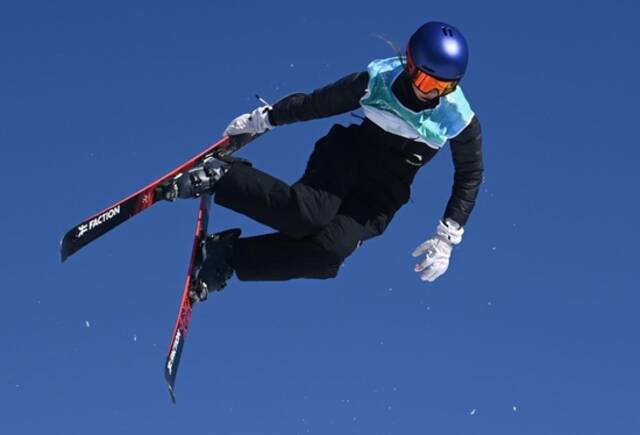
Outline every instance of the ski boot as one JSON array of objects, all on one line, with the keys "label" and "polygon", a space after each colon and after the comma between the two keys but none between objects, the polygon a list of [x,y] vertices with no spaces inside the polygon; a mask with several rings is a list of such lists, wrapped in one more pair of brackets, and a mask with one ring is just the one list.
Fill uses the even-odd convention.
[{"label": "ski boot", "polygon": [[228,280],[232,277],[234,271],[231,261],[233,245],[234,241],[240,236],[241,230],[237,228],[216,233],[210,234],[202,244],[202,262],[192,281],[189,294],[192,303],[196,303],[207,299],[209,292],[218,291],[222,290],[226,285]]},{"label": "ski boot", "polygon": [[202,164],[193,168],[186,172],[179,174],[161,187],[161,196],[168,201],[174,201],[178,198],[196,198],[205,193],[212,193],[214,186],[226,172],[229,168],[231,164],[212,156],[204,160]]}]

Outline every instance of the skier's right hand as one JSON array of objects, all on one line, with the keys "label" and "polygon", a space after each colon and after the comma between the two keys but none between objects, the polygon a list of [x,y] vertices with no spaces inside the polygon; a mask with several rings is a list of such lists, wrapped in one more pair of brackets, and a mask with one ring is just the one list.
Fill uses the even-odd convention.
[{"label": "skier's right hand", "polygon": [[229,135],[229,136],[241,134],[260,134],[275,127],[269,121],[268,113],[273,107],[267,105],[254,109],[251,113],[243,114],[234,119],[224,131],[224,135]]}]

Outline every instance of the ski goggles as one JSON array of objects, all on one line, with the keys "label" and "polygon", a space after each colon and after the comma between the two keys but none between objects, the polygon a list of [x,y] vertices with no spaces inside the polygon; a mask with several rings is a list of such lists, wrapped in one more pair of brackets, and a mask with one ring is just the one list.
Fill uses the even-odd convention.
[{"label": "ski goggles", "polygon": [[411,57],[407,52],[405,69],[409,75],[410,79],[417,89],[424,93],[428,93],[434,89],[438,91],[439,96],[444,96],[456,90],[459,80],[447,81],[438,79],[422,71],[416,67]]}]

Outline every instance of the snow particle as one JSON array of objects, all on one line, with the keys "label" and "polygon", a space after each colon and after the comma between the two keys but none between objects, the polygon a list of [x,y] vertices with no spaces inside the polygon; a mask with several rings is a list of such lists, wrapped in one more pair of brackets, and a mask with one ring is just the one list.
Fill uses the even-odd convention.
[{"label": "snow particle", "polygon": [[476,414],[477,410],[475,408],[471,410],[469,414],[469,415],[474,416]]},{"label": "snow particle", "polygon": [[91,326],[89,321],[87,320],[85,320],[85,325],[87,328],[91,328],[89,327]]},{"label": "snow particle", "polygon": [[516,405],[515,404],[512,408],[513,412],[517,412],[518,409]]},{"label": "snow particle", "polygon": [[294,66],[293,62],[292,64],[291,62],[290,67],[293,68]]},{"label": "snow particle", "polygon": [[134,334],[133,337],[133,341],[136,342],[137,342],[137,335]]}]

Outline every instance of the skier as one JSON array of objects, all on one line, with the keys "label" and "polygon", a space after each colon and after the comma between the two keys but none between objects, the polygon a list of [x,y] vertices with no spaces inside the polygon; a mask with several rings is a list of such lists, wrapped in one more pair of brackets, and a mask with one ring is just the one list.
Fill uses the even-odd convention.
[{"label": "skier", "polygon": [[414,268],[424,281],[432,282],[447,270],[453,246],[459,244],[482,181],[481,126],[459,86],[468,64],[468,45],[458,29],[443,22],[426,22],[410,37],[404,56],[371,61],[366,71],[351,74],[310,94],[298,93],[287,96],[271,106],[265,105],[234,119],[224,132],[228,135],[263,133],[277,126],[340,114],[362,107],[365,117],[360,125],[334,125],[327,135],[317,141],[302,178],[292,186],[254,168],[246,161],[233,158],[213,158],[173,181],[168,197],[193,198],[205,192],[214,193],[214,202],[276,229],[275,233],[241,239],[237,228],[210,235],[204,245],[204,260],[195,280],[197,289],[191,296],[196,300],[206,299],[207,291],[221,290],[234,272],[240,280],[286,280],[296,278],[333,279],[346,258],[365,241],[382,234],[399,208],[409,200],[411,184],[417,172],[449,141],[455,170],[451,197],[433,235],[414,250],[413,257],[425,256]]}]

